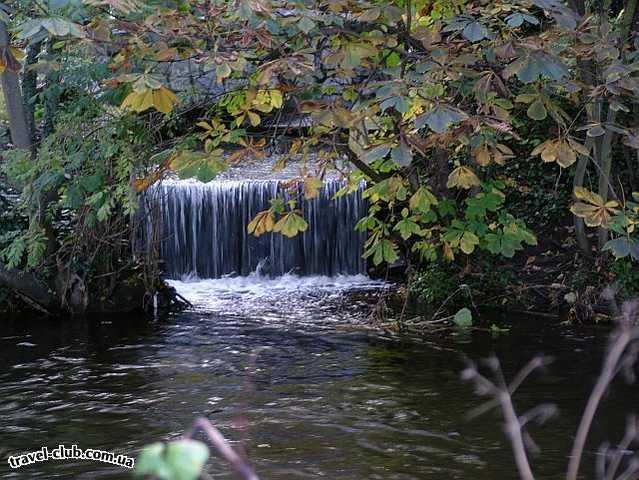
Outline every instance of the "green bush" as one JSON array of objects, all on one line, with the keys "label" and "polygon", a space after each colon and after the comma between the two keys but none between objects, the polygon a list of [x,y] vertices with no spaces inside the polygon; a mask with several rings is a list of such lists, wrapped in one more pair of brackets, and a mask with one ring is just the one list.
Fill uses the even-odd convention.
[{"label": "green bush", "polygon": [[609,270],[615,275],[615,281],[617,282],[620,289],[620,293],[626,298],[636,297],[639,293],[639,265],[627,258],[619,259],[613,262]]},{"label": "green bush", "polygon": [[445,301],[448,296],[458,288],[458,284],[456,272],[453,264],[432,263],[427,265],[421,269],[413,276],[409,282],[408,289],[409,294],[412,299],[423,304],[436,307]]}]

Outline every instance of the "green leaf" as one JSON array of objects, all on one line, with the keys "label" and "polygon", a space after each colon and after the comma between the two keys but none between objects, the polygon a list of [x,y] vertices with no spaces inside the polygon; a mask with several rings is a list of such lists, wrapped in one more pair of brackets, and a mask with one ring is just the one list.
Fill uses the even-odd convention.
[{"label": "green leaf", "polygon": [[509,328],[501,328],[494,324],[495,323],[491,324],[490,330],[493,335],[497,335],[499,334],[511,332]]},{"label": "green leaf", "polygon": [[573,32],[577,26],[578,22],[581,21],[579,14],[570,8],[563,4],[563,2],[559,0],[533,0],[533,4],[537,6],[545,11],[550,13],[558,24],[569,31]]},{"label": "green leaf", "polygon": [[501,252],[502,247],[501,246],[501,235],[496,234],[492,233],[487,233],[484,238],[484,244],[486,249],[492,254],[497,255]]},{"label": "green leaf", "polygon": [[528,23],[532,25],[538,25],[539,21],[536,17],[518,12],[516,12],[506,17],[506,23],[512,28],[517,28],[521,26],[524,22]]},{"label": "green leaf", "polygon": [[520,243],[514,236],[510,235],[504,235],[501,240],[501,255],[507,258],[511,258],[515,256],[516,251],[522,248]]},{"label": "green leaf", "polygon": [[415,119],[415,124],[417,128],[420,128],[426,124],[434,131],[437,133],[444,133],[450,125],[460,122],[468,118],[467,113],[452,107],[444,105],[440,105],[433,110],[420,116]]},{"label": "green leaf", "polygon": [[68,22],[60,18],[54,17],[49,18],[42,20],[42,25],[51,35],[56,36],[62,37],[68,35],[70,31],[69,27]]},{"label": "green leaf", "polygon": [[461,308],[455,315],[453,321],[457,327],[464,328],[464,329],[472,327],[473,323],[473,319],[472,312],[467,308]]},{"label": "green leaf", "polygon": [[315,22],[308,17],[307,16],[303,16],[296,24],[298,28],[302,31],[307,34],[314,28],[315,28]]},{"label": "green leaf", "polygon": [[162,480],[195,480],[200,477],[204,465],[209,455],[208,447],[201,442],[188,439],[171,442],[167,445],[159,442],[146,446],[140,454],[136,462],[135,471],[136,475],[154,476]]},{"label": "green leaf", "polygon": [[163,458],[163,453],[165,449],[165,445],[161,442],[158,442],[145,446],[136,460],[135,465],[135,475],[154,475],[162,479],[169,478],[170,472]]},{"label": "green leaf", "polygon": [[560,81],[570,75],[568,67],[559,59],[548,54],[540,53],[532,53],[526,57],[516,60],[506,68],[507,77],[515,73],[522,83],[531,83],[537,81],[540,77],[544,77],[554,81]]},{"label": "green leaf", "polygon": [[98,221],[102,222],[108,219],[111,215],[111,206],[112,206],[110,201],[106,201],[103,205],[100,206],[97,212],[97,217]]},{"label": "green leaf", "polygon": [[605,129],[600,125],[596,125],[594,126],[593,126],[587,130],[587,136],[594,138],[599,137],[605,134]]},{"label": "green leaf", "polygon": [[344,48],[344,60],[341,65],[346,69],[352,70],[360,66],[363,58],[364,58],[377,53],[377,49],[371,45],[368,45],[360,43],[349,43]]},{"label": "green leaf", "polygon": [[527,111],[528,117],[532,119],[537,121],[541,121],[547,118],[547,111],[545,107],[543,101],[537,100],[531,104]]},{"label": "green leaf", "polygon": [[295,212],[289,212],[281,217],[273,227],[273,232],[280,233],[289,238],[295,237],[298,233],[306,231],[308,228],[308,224],[304,218]]},{"label": "green leaf", "polygon": [[470,220],[478,220],[485,219],[488,211],[493,212],[497,212],[504,202],[504,196],[499,193],[493,192],[486,193],[480,193],[473,197],[467,199],[466,203],[468,206],[465,213],[465,217]]},{"label": "green leaf", "polygon": [[438,205],[438,200],[427,187],[422,186],[413,194],[409,201],[409,205],[412,210],[416,210],[422,213],[426,213],[430,211],[432,205]]},{"label": "green leaf", "polygon": [[385,157],[390,152],[391,148],[389,144],[383,144],[375,147],[369,150],[364,154],[363,159],[368,165],[376,161]]},{"label": "green leaf", "polygon": [[42,20],[36,19],[30,19],[18,26],[20,31],[16,38],[23,40],[31,37],[37,34],[43,28],[43,24]]},{"label": "green leaf", "polygon": [[390,264],[394,262],[399,258],[394,244],[389,239],[383,239],[375,242],[373,244],[364,254],[365,259],[371,256],[373,257],[373,262],[376,266],[381,264],[383,262]]},{"label": "green leaf", "polygon": [[477,42],[485,38],[489,38],[489,33],[487,29],[484,25],[477,21],[471,21],[466,25],[462,31],[462,36],[471,42]]},{"label": "green leaf", "polygon": [[414,234],[418,234],[422,231],[420,227],[412,218],[404,218],[396,224],[393,230],[399,232],[401,237],[405,240],[409,238]]},{"label": "green leaf", "polygon": [[15,268],[19,266],[27,249],[27,245],[24,236],[20,236],[16,238],[1,252],[1,256],[6,260],[8,269]]},{"label": "green leaf", "polygon": [[181,440],[170,442],[167,447],[166,456],[166,462],[172,473],[171,480],[195,480],[199,478],[205,463],[208,458],[209,454],[208,448],[201,442],[193,440]]},{"label": "green leaf", "polygon": [[410,109],[410,105],[409,101],[406,97],[399,95],[401,96],[392,96],[384,100],[380,103],[380,107],[383,112],[392,107],[396,110],[401,113],[406,113]]},{"label": "green leaf", "polygon": [[456,215],[456,205],[454,201],[450,199],[444,199],[438,203],[438,207],[437,209],[441,217],[452,217]]},{"label": "green leaf", "polygon": [[230,66],[229,64],[225,62],[217,66],[215,70],[216,78],[217,83],[222,83],[223,80],[231,75],[232,71]]},{"label": "green leaf", "polygon": [[386,58],[386,63],[387,67],[392,68],[399,66],[401,62],[401,58],[400,55],[396,52],[391,52]]},{"label": "green leaf", "polygon": [[630,255],[636,260],[639,260],[639,241],[638,241],[624,237],[621,237],[616,239],[610,240],[603,246],[603,251],[610,251],[617,259],[624,258]]},{"label": "green leaf", "polygon": [[479,239],[474,233],[469,231],[465,231],[462,236],[460,240],[460,247],[463,252],[468,255],[472,254],[474,252],[475,248],[479,243]]},{"label": "green leaf", "polygon": [[394,162],[401,167],[408,167],[412,163],[413,157],[409,147],[402,141],[399,146],[393,148],[391,153],[391,157]]}]

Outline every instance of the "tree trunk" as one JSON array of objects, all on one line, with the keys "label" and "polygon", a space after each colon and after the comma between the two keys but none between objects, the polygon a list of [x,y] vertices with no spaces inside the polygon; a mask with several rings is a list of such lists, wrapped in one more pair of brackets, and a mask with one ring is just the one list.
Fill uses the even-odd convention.
[{"label": "tree trunk", "polygon": [[[583,219],[575,215],[574,216],[575,233],[578,245],[584,254],[589,258],[592,254],[591,246],[586,233],[586,227]],[[577,66],[582,73],[582,79],[584,83],[591,86],[595,86],[597,82],[598,73],[596,64],[592,61],[580,61]],[[580,156],[573,181],[573,190],[577,187],[583,187],[588,164],[591,159],[589,156]],[[600,123],[601,119],[603,100],[599,98],[591,105],[586,106],[587,119],[589,123]],[[591,154],[595,163],[599,152],[599,143],[592,137],[586,137],[586,147]]]},{"label": "tree trunk", "polygon": [[[608,127],[602,141],[600,170],[599,175],[599,194],[602,198],[604,203],[608,200],[608,197],[611,183],[610,176],[612,169],[612,144],[615,134],[609,127],[616,122],[617,112],[609,106],[606,122]],[[621,42],[625,42],[630,33],[634,21],[637,8],[637,0],[630,0],[625,4],[624,13],[621,22],[620,34]],[[602,249],[609,237],[607,228],[600,227],[598,232],[599,248]],[[611,2],[608,0],[604,5],[609,8]],[[604,13],[608,13],[607,9]]]},{"label": "tree trunk", "polygon": [[434,148],[432,155],[432,162],[430,172],[431,191],[439,198],[445,198],[448,190],[447,184],[449,175],[450,173],[448,152],[444,149],[438,148]]},{"label": "tree trunk", "polygon": [[[610,176],[612,169],[612,141],[615,135],[612,130],[607,129],[601,144],[599,181],[598,192],[604,203],[607,202],[610,190]],[[600,251],[608,240],[608,230],[604,227],[599,227],[598,234],[598,242]],[[612,124],[616,121],[616,112],[609,106],[606,122],[608,126]]]},{"label": "tree trunk", "polygon": [[[55,130],[54,119],[59,102],[59,89],[57,88],[60,80],[59,72],[55,70],[50,70],[46,76],[46,87],[44,98],[44,113],[43,130],[42,134],[43,138],[51,134]],[[52,42],[49,39],[46,46],[47,60],[50,61],[53,54]]]},{"label": "tree trunk", "polygon": [[[583,219],[575,215],[574,216],[575,233],[578,245],[584,254],[588,257],[592,256],[591,246],[586,233],[586,227]],[[576,187],[583,187],[588,163],[590,160],[588,156],[580,156],[577,166],[573,183],[573,189]],[[595,141],[592,137],[588,137],[586,143],[586,147],[594,156],[596,153]]]},{"label": "tree trunk", "polygon": [[35,144],[35,140],[36,130],[34,112],[33,99],[37,93],[37,72],[29,68],[36,63],[39,52],[40,53],[42,42],[36,42],[28,47],[22,79],[22,89],[25,115],[30,134],[32,144]]},{"label": "tree trunk", "polygon": [[[19,80],[18,73],[7,68],[0,76],[0,82],[2,86],[6,107],[9,119],[12,142],[16,148],[22,149],[31,150],[32,146],[31,137],[27,120],[25,113],[23,99]],[[4,49],[9,48],[10,42],[7,26],[4,22],[0,21],[0,49]]]}]

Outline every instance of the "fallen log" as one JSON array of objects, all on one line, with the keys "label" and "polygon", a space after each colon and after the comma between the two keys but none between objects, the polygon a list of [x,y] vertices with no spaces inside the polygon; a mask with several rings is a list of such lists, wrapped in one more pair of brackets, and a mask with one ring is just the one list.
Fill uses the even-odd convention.
[{"label": "fallen log", "polygon": [[8,269],[0,262],[0,286],[3,286],[11,290],[33,308],[47,314],[53,314],[59,311],[60,307],[58,300],[55,294],[46,283],[33,274],[20,271],[16,269]]}]

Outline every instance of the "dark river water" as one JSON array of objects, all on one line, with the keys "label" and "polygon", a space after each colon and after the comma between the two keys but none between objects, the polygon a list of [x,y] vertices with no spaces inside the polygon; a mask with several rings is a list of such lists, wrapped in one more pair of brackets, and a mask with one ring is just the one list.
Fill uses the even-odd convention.
[{"label": "dark river water", "polygon": [[[277,280],[229,279],[177,285],[196,305],[196,310],[150,321],[140,317],[95,318],[70,320],[4,319],[0,338],[0,477],[4,478],[129,478],[127,470],[91,461],[45,462],[11,471],[7,456],[64,444],[136,455],[146,443],[174,438],[189,428],[195,416],[205,416],[235,443],[245,438],[248,453],[262,479],[328,478],[333,479],[516,479],[514,464],[497,415],[492,413],[470,421],[466,414],[481,402],[459,376],[465,357],[480,359],[496,353],[509,377],[537,353],[553,354],[555,361],[545,373],[533,376],[514,397],[521,411],[543,402],[555,402],[561,413],[544,425],[531,429],[541,451],[533,460],[538,478],[557,479],[565,468],[567,451],[588,393],[599,370],[608,332],[604,327],[577,328],[554,325],[538,319],[515,317],[497,319],[513,323],[510,332],[496,335],[487,330],[436,336],[423,342],[386,338],[363,325],[378,286],[361,278],[335,280],[286,278]],[[606,438],[616,441],[624,431],[625,415],[639,406],[639,390],[618,381],[604,403],[593,430],[584,478],[590,478],[597,445]],[[232,478],[223,461],[213,458],[206,464],[211,478]],[[238,419],[248,421],[248,431],[240,431]],[[255,371],[250,372],[251,355],[255,355]]]}]

